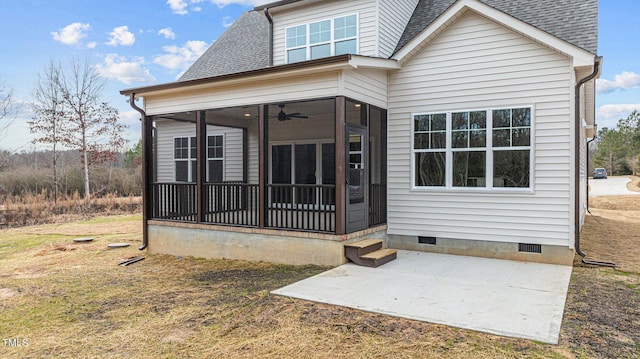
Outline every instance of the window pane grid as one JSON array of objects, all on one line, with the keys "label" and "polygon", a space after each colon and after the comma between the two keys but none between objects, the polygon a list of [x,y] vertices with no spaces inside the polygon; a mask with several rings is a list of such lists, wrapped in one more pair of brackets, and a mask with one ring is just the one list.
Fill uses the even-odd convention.
[{"label": "window pane grid", "polygon": [[[413,163],[414,173],[413,184],[417,187],[471,188],[499,189],[508,187],[524,189],[531,188],[531,144],[532,128],[531,107],[476,111],[450,112],[442,114],[418,114],[413,116]],[[433,121],[440,115],[447,121]],[[443,147],[437,147],[441,142]]]},{"label": "window pane grid", "polygon": [[331,19],[290,27],[285,30],[286,44],[286,57],[287,63],[291,63],[343,54],[358,54],[358,19],[356,14],[352,15]]}]

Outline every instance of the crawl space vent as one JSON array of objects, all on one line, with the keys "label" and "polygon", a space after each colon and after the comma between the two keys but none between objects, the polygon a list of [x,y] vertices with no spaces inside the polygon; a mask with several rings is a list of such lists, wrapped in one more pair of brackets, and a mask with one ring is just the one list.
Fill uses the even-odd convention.
[{"label": "crawl space vent", "polygon": [[541,245],[539,244],[535,244],[519,243],[519,252],[537,253],[541,253]]},{"label": "crawl space vent", "polygon": [[419,236],[418,238],[418,242],[419,244],[423,244],[436,245],[436,237],[427,237]]}]

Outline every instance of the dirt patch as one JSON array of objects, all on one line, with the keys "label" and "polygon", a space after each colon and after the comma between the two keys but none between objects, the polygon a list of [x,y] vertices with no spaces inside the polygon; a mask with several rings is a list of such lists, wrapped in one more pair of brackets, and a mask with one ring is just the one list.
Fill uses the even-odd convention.
[{"label": "dirt patch", "polygon": [[618,266],[614,269],[584,265],[577,255],[569,288],[562,328],[560,345],[567,347],[578,357],[616,358],[640,358],[640,198],[632,196],[590,198],[590,215],[586,216],[581,239],[582,250],[587,253],[587,258],[612,262]]},{"label": "dirt patch", "polygon": [[620,270],[640,273],[640,198],[635,196],[613,196],[611,197],[596,197],[589,200],[591,213],[586,216],[581,239],[581,247],[587,254],[589,259],[593,259],[614,262]]},{"label": "dirt patch", "polygon": [[17,292],[9,288],[0,288],[0,300],[4,300],[12,297],[18,294]]},{"label": "dirt patch", "polygon": [[640,177],[638,176],[630,176],[631,182],[628,182],[627,185],[627,189],[634,192],[640,192]]}]

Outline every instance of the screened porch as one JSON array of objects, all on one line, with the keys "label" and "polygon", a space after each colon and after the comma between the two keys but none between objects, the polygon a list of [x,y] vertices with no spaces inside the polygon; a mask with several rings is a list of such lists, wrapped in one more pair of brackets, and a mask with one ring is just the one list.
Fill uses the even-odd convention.
[{"label": "screened porch", "polygon": [[349,233],[386,223],[386,111],[368,104],[341,97],[305,101],[243,106],[150,116],[146,118],[145,134],[149,142],[145,184],[147,218],[152,220],[340,234]]}]

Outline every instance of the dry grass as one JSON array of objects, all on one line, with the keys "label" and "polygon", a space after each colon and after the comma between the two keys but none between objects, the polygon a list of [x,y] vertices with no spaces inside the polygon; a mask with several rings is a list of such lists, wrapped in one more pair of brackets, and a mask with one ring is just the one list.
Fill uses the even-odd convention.
[{"label": "dry grass", "polygon": [[[564,357],[564,349],[523,340],[510,339],[453,328],[269,295],[269,291],[328,269],[315,266],[292,266],[224,260],[205,260],[140,253],[136,248],[141,242],[139,216],[101,218],[93,221],[17,228],[0,231],[0,260],[3,264],[0,282],[1,313],[0,332],[2,338],[27,338],[28,347],[12,348],[0,347],[0,357],[208,357],[325,358],[348,357],[370,358],[405,357],[485,357]],[[146,259],[127,267],[116,265],[123,259],[144,254]],[[78,236],[96,236],[95,241],[84,244],[74,244],[72,239]],[[107,249],[107,243],[127,241],[133,245],[123,249]]]},{"label": "dry grass", "polygon": [[[148,254],[135,249],[141,242],[140,216],[100,217],[90,221],[0,230],[0,314],[0,337],[27,339],[28,347],[0,347],[0,357],[120,357],[163,358],[167,357],[260,358],[505,358],[640,357],[640,274],[581,266],[574,269],[559,346],[497,336],[270,295],[269,291],[326,270],[316,266],[292,266],[225,260],[205,260]],[[591,204],[608,230],[638,222],[636,203],[603,198]],[[604,233],[589,238],[598,229],[594,218],[587,218],[583,245],[590,255],[598,255],[595,242],[612,243],[619,240]],[[633,271],[640,259],[623,261],[616,249],[608,249],[614,259]],[[143,254],[147,259],[126,267],[118,266],[119,261]],[[95,236],[95,241],[75,245],[72,239],[79,236]],[[131,247],[108,250],[107,243],[131,242]]]},{"label": "dry grass", "polygon": [[99,198],[92,198],[91,207],[87,208],[85,200],[77,192],[68,196],[61,196],[55,205],[47,190],[36,194],[30,192],[20,196],[7,195],[0,204],[0,227],[14,227],[50,223],[58,223],[90,218],[96,215],[108,215],[140,212],[142,205],[141,197],[132,196],[126,197],[121,197],[114,194],[108,194]]}]

